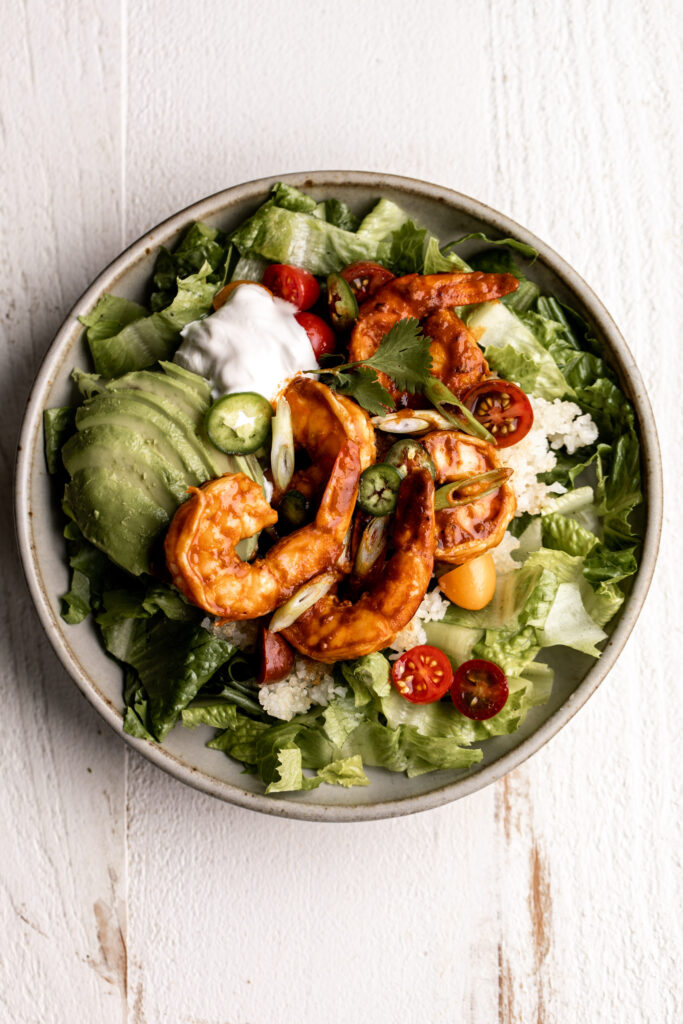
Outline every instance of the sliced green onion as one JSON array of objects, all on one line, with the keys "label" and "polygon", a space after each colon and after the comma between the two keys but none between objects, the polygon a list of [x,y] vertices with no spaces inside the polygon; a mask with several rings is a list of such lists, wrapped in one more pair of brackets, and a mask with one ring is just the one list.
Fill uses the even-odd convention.
[{"label": "sliced green onion", "polygon": [[240,559],[244,562],[250,561],[256,553],[258,546],[259,534],[240,540],[235,546],[235,551]]},{"label": "sliced green onion", "polygon": [[353,533],[353,526],[350,526],[347,532],[342,545],[342,549],[336,563],[335,563],[337,567],[343,567],[346,562],[350,560],[351,550],[351,544]]},{"label": "sliced green onion", "polygon": [[[474,502],[495,492],[511,475],[512,471],[506,468],[488,471],[483,473],[453,481],[436,491],[434,504],[435,510],[441,510],[453,508]],[[464,488],[468,488],[481,485],[481,488],[472,494],[456,497]]]},{"label": "sliced green onion", "polygon": [[294,474],[295,458],[291,411],[288,401],[282,396],[278,401],[276,407],[276,413],[272,423],[271,467],[274,481],[279,490],[284,491],[289,485]]},{"label": "sliced green onion", "polygon": [[354,564],[354,571],[357,576],[363,577],[368,574],[386,547],[388,538],[389,517],[384,516],[371,519],[366,526],[361,537]]},{"label": "sliced green onion", "polygon": [[[442,416],[448,420],[449,425],[463,432],[495,444],[495,438],[473,415],[469,409],[449,390],[443,382],[434,377],[430,377],[423,389],[424,396],[432,402]],[[455,417],[444,409],[444,405],[455,405],[460,412],[462,418]]]},{"label": "sliced green onion", "polygon": [[399,434],[417,434],[436,429],[446,429],[451,425],[451,421],[445,416],[432,410],[411,410],[411,415],[407,416],[401,413],[395,413],[384,416],[376,416],[371,419],[372,424],[384,432]]},{"label": "sliced green onion", "polygon": [[320,575],[300,588],[288,601],[275,611],[268,628],[272,632],[278,632],[288,627],[330,590],[335,583],[337,578],[336,574],[329,572]]},{"label": "sliced green onion", "polygon": [[236,455],[232,457],[237,467],[237,472],[242,472],[261,487],[266,498],[265,483],[265,478],[260,464],[257,457],[253,453],[248,455]]}]

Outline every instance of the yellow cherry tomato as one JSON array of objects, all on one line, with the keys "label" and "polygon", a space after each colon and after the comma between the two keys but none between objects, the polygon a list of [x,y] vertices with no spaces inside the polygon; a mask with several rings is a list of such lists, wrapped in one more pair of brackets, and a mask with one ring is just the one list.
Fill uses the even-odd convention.
[{"label": "yellow cherry tomato", "polygon": [[494,560],[488,552],[464,563],[439,578],[439,586],[449,600],[461,607],[468,610],[479,610],[485,607],[491,600],[494,594],[496,586],[496,573]]},{"label": "yellow cherry tomato", "polygon": [[222,307],[235,289],[240,285],[245,284],[256,284],[272,295],[270,289],[258,282],[243,280],[238,280],[227,283],[214,297],[213,302],[213,309],[216,311]]}]

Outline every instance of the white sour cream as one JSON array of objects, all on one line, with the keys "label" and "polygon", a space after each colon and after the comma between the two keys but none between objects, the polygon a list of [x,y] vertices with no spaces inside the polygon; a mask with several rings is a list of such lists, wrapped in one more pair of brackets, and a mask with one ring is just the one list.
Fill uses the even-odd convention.
[{"label": "white sour cream", "polygon": [[255,391],[270,399],[275,397],[286,380],[301,371],[318,367],[307,333],[294,318],[294,306],[268,293],[262,286],[244,283],[234,290],[224,305],[217,311],[204,319],[189,324],[180,332],[183,340],[173,360],[184,368],[208,379],[212,385],[214,397],[234,392]]}]

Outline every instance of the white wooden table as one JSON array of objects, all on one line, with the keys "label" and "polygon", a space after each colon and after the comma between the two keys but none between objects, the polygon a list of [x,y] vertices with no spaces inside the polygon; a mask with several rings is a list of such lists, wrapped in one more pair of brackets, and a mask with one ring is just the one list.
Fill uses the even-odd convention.
[{"label": "white wooden table", "polygon": [[[0,288],[2,464],[6,478],[0,539],[6,600],[3,613],[0,876],[0,1022],[243,1024],[386,1022],[677,1022],[683,1020],[681,914],[681,499],[681,133],[680,10],[674,0],[465,2],[250,0],[121,0],[6,0],[0,36]],[[255,815],[187,789],[134,754],[105,727],[62,670],[39,628],[15,556],[9,492],[16,434],[31,379],[66,310],[102,266],[145,229],[199,197],[243,180],[300,169],[345,167],[408,174],[455,188],[500,208],[548,241],[586,277],[614,315],[641,366],[659,419],[668,493],[662,555],[650,598],[617,668],[581,713],[538,755],[497,785],[449,807],[410,818],[362,825],[316,825]]]}]

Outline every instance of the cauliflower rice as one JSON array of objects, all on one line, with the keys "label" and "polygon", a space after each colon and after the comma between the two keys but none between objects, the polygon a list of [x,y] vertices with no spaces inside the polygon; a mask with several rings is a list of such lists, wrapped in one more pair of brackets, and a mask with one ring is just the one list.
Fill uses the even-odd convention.
[{"label": "cauliflower rice", "polygon": [[569,454],[573,454],[577,449],[595,442],[598,436],[598,429],[589,414],[584,414],[576,403],[559,399],[549,401],[539,397],[528,396],[534,413],[534,422],[528,434],[520,442],[499,451],[500,462],[515,472],[511,482],[517,498],[517,516],[525,513],[536,514],[540,512],[551,495],[564,492],[565,488],[558,483],[548,485],[538,480],[536,475],[552,471],[557,463],[556,450],[563,446]]},{"label": "cauliflower rice", "polygon": [[336,682],[329,666],[297,654],[292,672],[281,681],[264,685],[259,690],[258,698],[265,711],[274,718],[289,721],[296,715],[304,713],[314,704],[325,706],[336,696],[342,696],[346,691],[347,687]]}]

